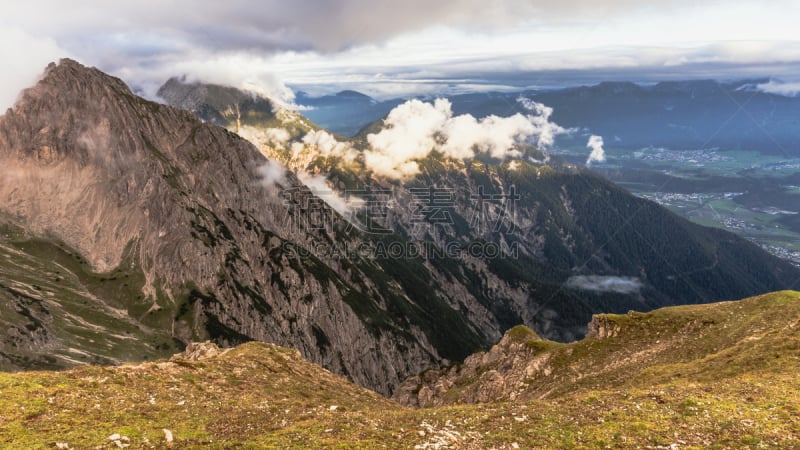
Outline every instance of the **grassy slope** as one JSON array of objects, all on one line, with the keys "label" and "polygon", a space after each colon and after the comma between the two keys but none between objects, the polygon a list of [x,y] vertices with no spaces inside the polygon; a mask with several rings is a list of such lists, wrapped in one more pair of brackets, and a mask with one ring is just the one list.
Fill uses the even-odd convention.
[{"label": "grassy slope", "polygon": [[546,448],[658,447],[676,444],[682,448],[797,447],[800,436],[800,398],[796,376],[800,367],[800,292],[782,292],[735,303],[669,308],[642,315],[607,316],[622,325],[618,336],[602,342],[591,338],[573,345],[572,359],[564,365],[605,364],[620,350],[615,348],[622,340],[642,351],[671,335],[697,336],[694,321],[711,318],[720,329],[685,342],[638,368],[626,370],[625,380],[598,378],[542,399],[421,409],[404,408],[301,359],[296,352],[271,345],[249,343],[211,360],[148,363],[110,368],[82,367],[68,371],[0,374],[0,442],[15,448],[53,447],[56,442],[67,442],[78,448],[112,444],[106,438],[115,432],[129,437],[133,448],[164,445],[162,427],[173,431],[176,447],[241,447],[317,448],[338,446],[364,448],[406,448],[439,442],[455,448],[513,448],[513,444]]},{"label": "grassy slope", "polygon": [[14,363],[7,366],[0,356],[0,368],[9,369],[24,367],[63,367],[81,363],[107,364],[132,359],[165,357],[180,350],[168,333],[155,330],[135,321],[129,314],[142,315],[152,304],[134,300],[142,297],[141,290],[144,280],[142,273],[129,263],[122,263],[118,269],[106,274],[96,274],[90,270],[87,262],[74,251],[58,242],[44,239],[32,239],[14,226],[0,223],[0,305],[0,323],[6,329],[17,328],[33,335],[47,334],[46,345],[26,347],[28,335],[23,334],[21,340],[22,348],[11,345],[0,346],[0,351]]},{"label": "grassy slope", "polygon": [[[676,380],[689,383],[711,383],[719,379],[752,376],[757,373],[776,374],[791,373],[800,369],[800,292],[784,291],[738,301],[664,308],[647,313],[631,312],[625,315],[605,314],[598,316],[610,336],[601,338],[591,337],[572,343],[560,343],[541,339],[525,327],[515,327],[506,334],[503,356],[472,370],[463,370],[459,365],[451,369],[450,376],[455,385],[441,396],[441,403],[462,403],[473,396],[467,395],[483,387],[480,375],[495,369],[503,373],[512,370],[528,372],[513,389],[508,389],[506,396],[518,399],[532,399],[568,397],[576,393],[610,389],[626,389],[659,384]],[[529,361],[539,362],[535,369],[528,369]]]}]

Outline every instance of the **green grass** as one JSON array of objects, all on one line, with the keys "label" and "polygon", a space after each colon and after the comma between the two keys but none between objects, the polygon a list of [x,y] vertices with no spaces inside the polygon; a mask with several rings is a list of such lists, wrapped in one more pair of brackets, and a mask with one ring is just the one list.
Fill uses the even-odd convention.
[{"label": "green grass", "polygon": [[[725,377],[753,376],[758,373],[788,373],[800,370],[800,292],[784,291],[735,302],[662,308],[648,313],[631,313],[623,315],[600,315],[595,321],[613,329],[612,336],[603,338],[589,337],[577,342],[565,344],[540,339],[524,327],[515,327],[508,331],[500,346],[525,342],[528,354],[512,353],[504,359],[494,360],[491,367],[478,367],[477,372],[503,367],[509,369],[525,371],[526,358],[535,356],[547,359],[546,365],[527,375],[524,383],[513,389],[516,398],[556,397],[586,390],[639,387],[675,379],[706,383]],[[463,392],[474,392],[481,388],[479,377],[467,381],[455,380],[460,391],[457,396],[447,392],[445,403],[464,400]],[[472,377],[472,372],[464,372],[465,376]]]},{"label": "green grass", "polygon": [[167,333],[149,328],[147,318],[137,321],[153,303],[144,299],[141,289],[144,283],[144,276],[135,263],[137,256],[134,244],[129,245],[119,268],[107,273],[94,273],[87,262],[78,253],[59,242],[42,239],[30,239],[21,232],[6,224],[0,231],[0,321],[6,329],[25,330],[21,338],[22,345],[11,345],[6,342],[0,348],[7,358],[1,358],[0,366],[6,369],[67,367],[79,363],[107,364],[129,359],[150,359],[167,356],[180,349]]},{"label": "green grass", "polygon": [[[554,363],[553,384],[564,387],[547,395],[524,395],[514,401],[415,409],[403,407],[300,358],[298,352],[268,344],[248,343],[212,359],[197,361],[180,360],[105,368],[86,366],[67,371],[0,374],[0,444],[12,448],[45,448],[64,441],[76,448],[111,446],[106,438],[115,432],[130,438],[133,448],[164,446],[163,427],[173,431],[176,448],[406,448],[438,442],[453,448],[587,448],[643,448],[676,445],[680,448],[797,448],[800,435],[800,397],[796,376],[800,367],[800,292],[781,292],[737,302],[668,308],[642,314],[604,316],[621,328],[617,337],[602,339],[588,338],[575,344],[554,344],[545,351],[559,353],[563,366]],[[651,359],[622,366],[623,378],[604,368],[639,352],[657,348],[659,342],[673,342],[666,350]],[[521,326],[509,331],[509,343],[546,342]],[[564,371],[586,371],[582,380],[570,379]],[[593,381],[587,369],[594,368],[598,373]],[[531,392],[539,392],[535,382]]]}]

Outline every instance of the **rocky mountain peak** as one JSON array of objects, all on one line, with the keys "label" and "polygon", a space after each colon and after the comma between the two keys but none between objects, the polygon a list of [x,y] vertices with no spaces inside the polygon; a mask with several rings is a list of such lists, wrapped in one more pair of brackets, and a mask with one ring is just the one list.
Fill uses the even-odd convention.
[{"label": "rocky mountain peak", "polygon": [[68,58],[61,58],[58,63],[50,63],[47,67],[41,82],[45,84],[56,86],[63,91],[72,88],[79,90],[87,89],[91,86],[98,88],[113,88],[131,94],[130,90],[125,82],[118,78],[107,74],[94,67],[87,67],[76,61]]},{"label": "rocky mountain peak", "polygon": [[251,126],[268,122],[276,122],[272,125],[278,125],[277,115],[282,111],[280,106],[272,100],[255,92],[242,90],[233,87],[192,81],[188,81],[186,77],[173,77],[158,89],[157,95],[168,104],[192,112],[204,121],[228,128],[237,133],[244,126]]},{"label": "rocky mountain peak", "polygon": [[204,104],[220,108],[226,108],[234,106],[248,100],[256,99],[256,95],[230,87],[196,82],[189,82],[186,77],[172,77],[160,88],[157,94],[169,104],[180,105],[181,108],[196,111]]},{"label": "rocky mountain peak", "polygon": [[133,95],[128,86],[120,79],[107,74],[94,67],[87,67],[71,59],[64,58],[57,63],[49,63],[40,79],[33,87],[25,90],[14,108],[16,114],[34,113],[48,105],[53,111],[58,107],[69,106],[75,108],[106,102],[120,96],[127,97]]},{"label": "rocky mountain peak", "polygon": [[69,59],[63,59],[57,64],[51,63],[35,86],[24,91],[15,106],[0,119],[0,152],[14,153],[20,158],[51,164],[68,159],[82,167],[100,166],[118,169],[131,163],[131,153],[140,152],[139,158],[145,156],[147,147],[142,136],[149,136],[153,139],[171,129],[197,120],[184,111],[163,106],[135,96],[122,80]]}]

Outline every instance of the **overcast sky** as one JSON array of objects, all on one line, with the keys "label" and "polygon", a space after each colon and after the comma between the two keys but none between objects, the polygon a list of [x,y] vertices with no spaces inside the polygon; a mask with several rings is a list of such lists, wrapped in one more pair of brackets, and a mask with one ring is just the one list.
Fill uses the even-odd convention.
[{"label": "overcast sky", "polygon": [[352,87],[378,96],[544,86],[592,82],[608,79],[647,80],[708,77],[729,79],[756,76],[771,76],[792,82],[800,81],[800,2],[793,0],[730,0],[726,1],[680,0],[455,0],[451,1],[419,0],[389,1],[376,0],[256,1],[140,0],[136,2],[31,0],[0,3],[0,107],[10,106],[20,89],[32,83],[48,62],[67,56],[122,77],[132,86],[150,95],[170,76],[178,75],[256,89],[289,100],[293,92],[286,86],[318,93]]}]

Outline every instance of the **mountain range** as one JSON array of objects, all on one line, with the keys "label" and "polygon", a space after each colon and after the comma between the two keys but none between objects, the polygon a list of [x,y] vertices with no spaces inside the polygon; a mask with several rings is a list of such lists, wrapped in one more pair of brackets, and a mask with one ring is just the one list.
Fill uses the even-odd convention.
[{"label": "mountain range", "polygon": [[[256,95],[231,88],[171,79],[158,93],[169,106],[135,96],[121,80],[67,59],[49,66],[41,80],[0,118],[0,319],[6,331],[0,340],[0,364],[7,369],[61,368],[83,363],[107,364],[169,356],[194,341],[211,340],[224,347],[259,340],[297,349],[304,357],[359,384],[385,394],[393,394],[406,377],[465,357],[498,341],[511,328],[522,323],[544,338],[568,342],[585,336],[593,314],[728,300],[791,287],[800,277],[800,270],[730,233],[694,225],[654,203],[636,197],[587,170],[554,159],[547,164],[476,157],[458,159],[433,153],[415,162],[420,172],[408,179],[390,179],[371,170],[364,161],[370,134],[383,125],[379,120],[350,140],[329,134],[303,116]],[[527,157],[541,158],[539,150],[526,146],[518,150]]]},{"label": "mountain range", "polygon": [[[474,93],[446,96],[452,102],[454,114],[470,114],[476,117],[492,115],[505,116],[525,112],[525,108],[516,100],[521,97],[545,104],[553,109],[552,120],[566,128],[579,131],[574,135],[562,137],[561,145],[584,147],[586,132],[602,136],[614,147],[634,150],[650,147],[683,150],[718,148],[724,150],[751,150],[786,157],[797,157],[800,153],[800,136],[797,132],[799,126],[800,98],[766,92],[759,89],[769,79],[757,79],[732,82],[709,80],[672,81],[646,85],[629,82],[604,82],[596,85],[544,90],[530,90],[510,93],[502,92]],[[311,107],[305,114],[333,131],[350,136],[381,117],[404,100],[394,99],[379,101],[362,94],[345,91],[340,94],[314,97],[301,93],[296,97],[296,103]]]}]

